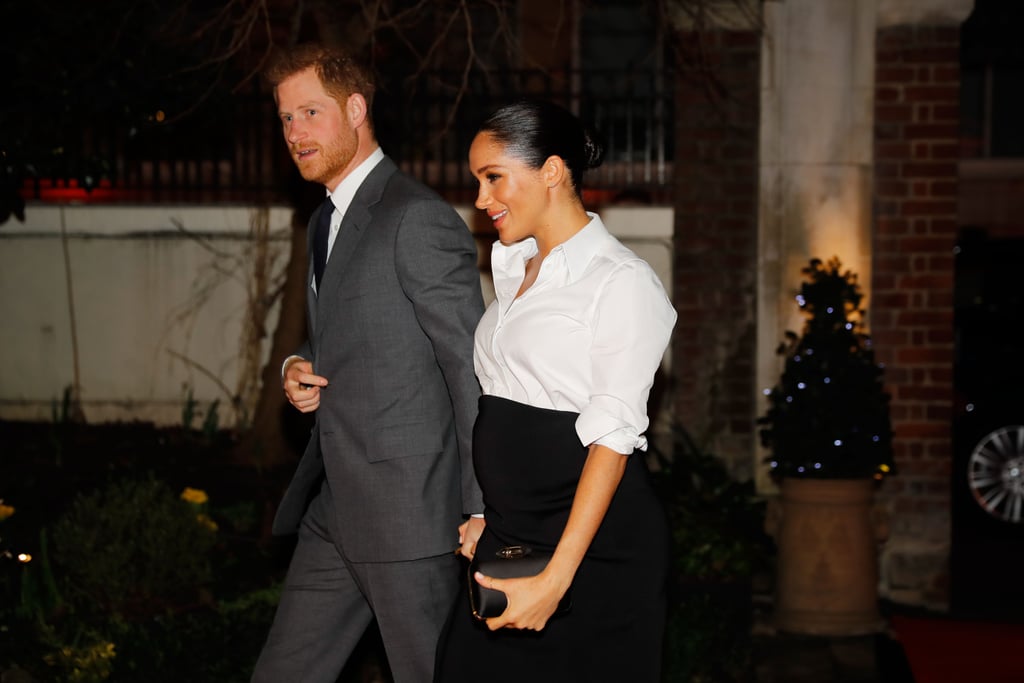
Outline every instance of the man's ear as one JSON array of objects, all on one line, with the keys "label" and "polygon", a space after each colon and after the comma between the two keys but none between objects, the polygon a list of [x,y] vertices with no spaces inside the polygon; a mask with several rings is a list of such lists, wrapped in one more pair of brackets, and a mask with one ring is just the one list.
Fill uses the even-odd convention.
[{"label": "man's ear", "polygon": [[564,161],[560,156],[552,155],[546,159],[541,169],[542,175],[547,186],[550,188],[556,187],[568,176],[569,172]]},{"label": "man's ear", "polygon": [[368,118],[368,110],[367,103],[363,95],[357,93],[353,93],[347,98],[345,111],[353,128],[356,128],[363,124]]}]

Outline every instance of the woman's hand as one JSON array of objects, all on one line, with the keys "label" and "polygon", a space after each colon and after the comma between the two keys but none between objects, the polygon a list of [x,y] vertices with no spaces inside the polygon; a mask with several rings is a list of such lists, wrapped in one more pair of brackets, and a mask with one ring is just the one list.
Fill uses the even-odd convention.
[{"label": "woman's hand", "polygon": [[492,631],[504,628],[539,631],[543,629],[558,607],[560,601],[571,583],[571,577],[566,581],[559,580],[555,574],[547,569],[536,576],[510,579],[500,579],[486,576],[479,572],[474,573],[474,578],[481,586],[506,593],[507,607],[501,615],[486,620],[487,627]]},{"label": "woman's hand", "polygon": [[553,555],[544,570],[538,576],[513,579],[498,579],[475,572],[474,579],[483,587],[501,591],[506,594],[508,604],[502,615],[485,620],[489,629],[494,630],[506,627],[539,631],[544,628],[571,584],[577,570],[606,513],[624,473],[628,456],[618,453],[603,445],[591,444],[576,492],[568,521]]}]

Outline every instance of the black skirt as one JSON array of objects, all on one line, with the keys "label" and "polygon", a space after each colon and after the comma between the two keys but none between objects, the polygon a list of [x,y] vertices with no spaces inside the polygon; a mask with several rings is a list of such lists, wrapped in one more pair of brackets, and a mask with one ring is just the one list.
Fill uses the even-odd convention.
[{"label": "black skirt", "polygon": [[[472,617],[465,588],[453,610],[438,648],[437,683],[488,682],[655,682],[659,680],[662,641],[665,620],[668,565],[668,533],[663,509],[651,486],[642,453],[629,456],[626,470],[603,522],[573,580],[571,611],[551,619],[541,633],[508,629],[492,632]],[[526,545],[553,552],[566,523],[588,450],[580,442],[574,427],[579,413],[543,409],[492,396],[482,396],[474,434],[474,465],[485,499],[487,527],[476,549],[481,557],[507,545]]]}]

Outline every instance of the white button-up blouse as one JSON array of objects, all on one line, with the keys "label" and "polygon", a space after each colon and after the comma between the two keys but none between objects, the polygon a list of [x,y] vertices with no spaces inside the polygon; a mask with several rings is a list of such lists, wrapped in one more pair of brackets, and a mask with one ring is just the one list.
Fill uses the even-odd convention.
[{"label": "white button-up blouse", "polygon": [[474,362],[483,393],[542,408],[578,412],[576,431],[583,445],[602,444],[623,455],[648,448],[644,433],[649,423],[645,405],[677,315],[652,267],[610,234],[597,214],[589,214],[592,221],[567,241],[553,249],[543,261],[535,283],[519,298],[515,297],[525,275],[525,263],[539,251],[533,237],[509,246],[494,242],[491,261],[496,297],[476,328]]}]

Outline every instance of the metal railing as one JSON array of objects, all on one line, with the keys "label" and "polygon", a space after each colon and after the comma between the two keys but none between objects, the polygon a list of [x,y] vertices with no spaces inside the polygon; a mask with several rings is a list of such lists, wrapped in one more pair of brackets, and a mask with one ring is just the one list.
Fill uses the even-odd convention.
[{"label": "metal railing", "polygon": [[[602,136],[606,145],[605,164],[586,175],[586,187],[611,195],[652,198],[666,195],[671,176],[673,101],[671,79],[650,71],[559,71],[519,70],[471,74],[463,85],[461,73],[430,72],[405,88],[381,88],[374,108],[377,134],[385,151],[405,169],[454,201],[475,196],[475,182],[467,169],[466,156],[477,126],[493,108],[523,96],[548,98],[574,110]],[[50,173],[27,182],[26,193],[37,198],[58,198],[89,184],[96,188],[77,198],[101,201],[289,201],[300,182],[286,152],[272,98],[266,93],[251,92],[230,98],[175,122],[159,121],[159,113],[141,126],[106,120],[86,122],[64,131],[66,163],[52,163]]]},{"label": "metal railing", "polygon": [[144,119],[110,116],[76,120],[74,124],[64,125],[60,133],[61,143],[56,153],[39,165],[47,170],[27,180],[25,190],[29,197],[48,199],[74,199],[86,201],[209,202],[286,201],[294,173],[280,131],[271,96],[252,92],[221,99],[175,121],[158,109]]},{"label": "metal railing", "polygon": [[625,71],[546,72],[519,70],[477,75],[468,80],[456,107],[459,74],[432,74],[419,83],[412,107],[395,112],[401,105],[379,97],[376,109],[382,145],[405,169],[448,196],[475,194],[475,184],[467,167],[467,151],[478,126],[494,108],[524,96],[547,98],[575,111],[601,135],[606,148],[604,164],[586,175],[586,187],[612,194],[666,194],[671,177],[670,164],[673,155],[672,116],[673,106],[672,91],[661,83],[661,76],[648,71]]}]

